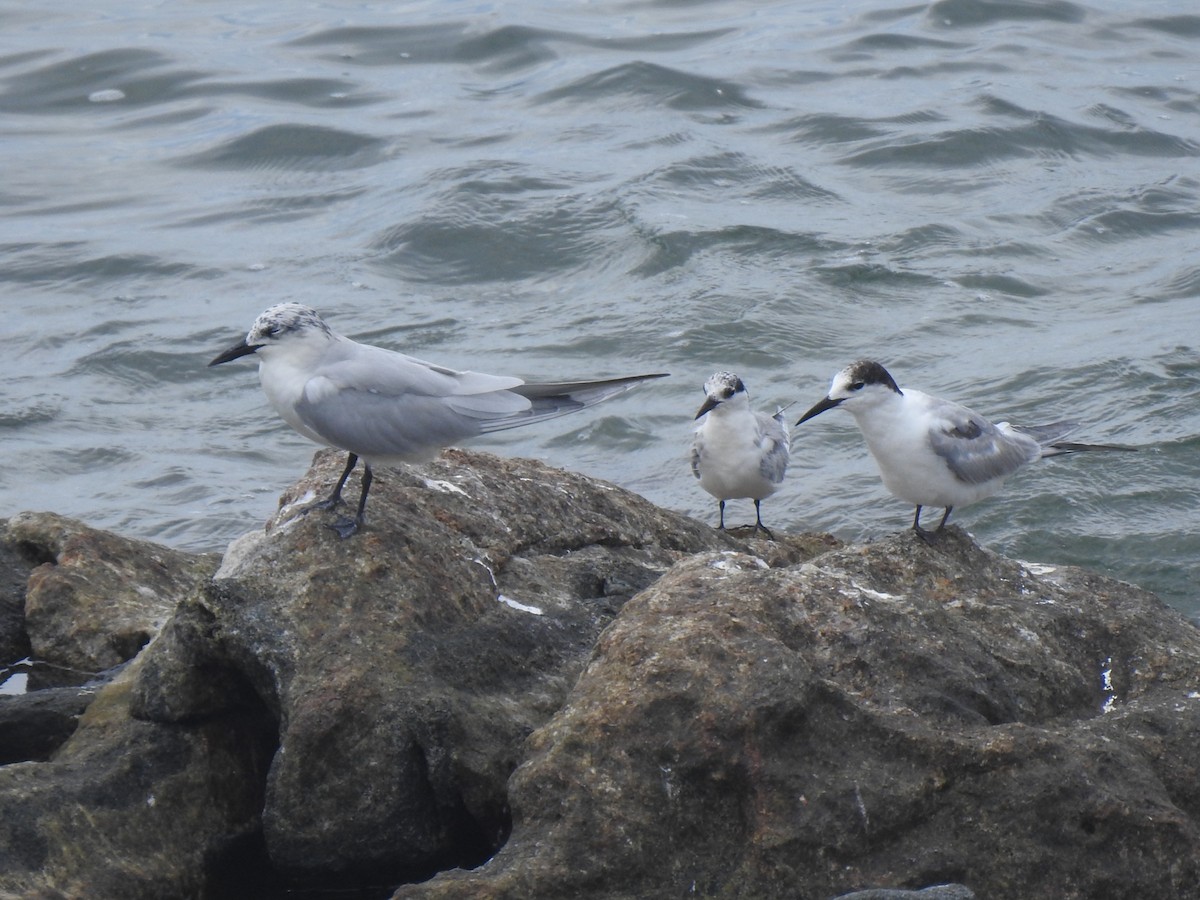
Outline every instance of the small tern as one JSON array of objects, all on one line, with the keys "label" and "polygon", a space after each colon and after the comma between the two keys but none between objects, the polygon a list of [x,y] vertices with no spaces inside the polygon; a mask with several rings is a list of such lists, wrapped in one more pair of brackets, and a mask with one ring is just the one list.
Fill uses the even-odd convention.
[{"label": "small tern", "polygon": [[333,331],[313,309],[296,303],[281,303],[259,314],[244,340],[212,359],[210,367],[256,353],[261,384],[271,406],[293,429],[314,442],[349,452],[347,464],[330,496],[309,508],[331,509],[341,501],[342,488],[361,456],[364,464],[361,493],[354,518],[342,517],[329,526],[344,539],[362,527],[374,466],[424,461],[433,458],[441,448],[468,437],[530,424],[586,408],[665,374],[654,374],[585,382],[526,383],[521,378],[453,370],[380,347],[358,343]]},{"label": "small tern", "polygon": [[753,499],[756,512],[755,535],[761,528],[773,541],[773,535],[761,521],[761,501],[776,492],[783,481],[789,459],[789,437],[783,422],[783,408],[773,416],[752,410],[744,383],[735,373],[718,371],[704,382],[706,398],[695,417],[701,423],[696,427],[691,454],[691,467],[702,488],[719,500],[720,519],[719,528],[724,529],[725,502],[730,499]]},{"label": "small tern", "polygon": [[[1079,427],[1079,423],[1067,421],[1038,426],[1018,426],[1003,422],[994,424],[964,406],[911,389],[902,390],[880,363],[866,360],[853,363],[834,376],[828,396],[817,403],[800,418],[798,425],[836,406],[852,413],[879,468],[884,485],[892,494],[916,506],[912,529],[928,541],[943,530],[953,508],[972,504],[999,491],[1008,477],[1021,468],[1041,458],[1092,450],[1136,450],[1125,446],[1065,442],[1061,439]],[[934,533],[920,527],[920,517],[923,506],[943,507],[946,511]]]}]

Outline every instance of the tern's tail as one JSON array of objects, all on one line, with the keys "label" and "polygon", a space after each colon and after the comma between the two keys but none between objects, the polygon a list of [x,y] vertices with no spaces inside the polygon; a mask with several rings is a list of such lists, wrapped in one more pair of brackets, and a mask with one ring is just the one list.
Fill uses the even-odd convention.
[{"label": "tern's tail", "polygon": [[1047,448],[1080,427],[1080,423],[1073,421],[1063,421],[1042,425],[1027,426],[1019,425],[1011,426],[1013,430],[1024,434],[1034,439],[1042,448]]},{"label": "tern's tail", "polygon": [[525,397],[532,402],[531,408],[521,413],[501,419],[494,419],[483,424],[481,430],[487,432],[502,430],[568,414],[604,401],[630,390],[645,381],[666,377],[666,372],[595,381],[542,383],[529,383],[510,388],[512,392]]},{"label": "tern's tail", "polygon": [[1042,456],[1047,457],[1077,452],[1092,451],[1123,451],[1136,452],[1138,448],[1126,445],[1110,444],[1093,444],[1070,442],[1055,442],[1043,448]]},{"label": "tern's tail", "polygon": [[1076,452],[1103,450],[1136,451],[1137,448],[1124,445],[1108,444],[1091,444],[1061,441],[1061,439],[1078,428],[1081,423],[1070,421],[1064,421],[1038,426],[1012,426],[1013,430],[1023,433],[1034,439],[1042,446],[1042,458]]}]

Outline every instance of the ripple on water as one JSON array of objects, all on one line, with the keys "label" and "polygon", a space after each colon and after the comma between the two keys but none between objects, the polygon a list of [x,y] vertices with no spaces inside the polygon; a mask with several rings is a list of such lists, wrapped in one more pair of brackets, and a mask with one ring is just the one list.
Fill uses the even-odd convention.
[{"label": "ripple on water", "polygon": [[706,202],[717,203],[762,199],[811,203],[838,200],[837,195],[809,180],[789,166],[758,162],[745,153],[726,152],[692,157],[667,164],[638,178],[629,187],[636,192],[646,189],[660,192],[693,191],[704,194]]},{"label": "ripple on water", "polygon": [[561,57],[555,46],[594,47],[609,51],[666,52],[689,48],[728,34],[729,28],[694,32],[596,36],[522,25],[507,25],[481,31],[467,21],[412,26],[367,28],[349,27],[326,29],[293,41],[294,46],[337,47],[336,60],[365,66],[438,65],[465,64],[498,73],[509,73],[540,66]]},{"label": "ripple on water", "polygon": [[644,106],[665,106],[672,109],[690,111],[715,111],[763,108],[764,104],[750,97],[744,88],[732,82],[694,74],[653,63],[637,61],[612,67],[576,80],[562,87],[543,92],[537,99],[542,103],[568,103],[593,104],[599,102],[635,103]]},{"label": "ripple on water", "polygon": [[[562,184],[526,175],[505,164],[487,173],[478,169],[460,172],[427,212],[386,230],[374,242],[375,266],[410,280],[460,284],[545,278],[603,263],[597,257],[616,231],[624,231],[627,217],[619,201],[574,190],[564,192]],[[503,229],[494,227],[497,219],[505,223]]]},{"label": "ripple on water", "polygon": [[174,262],[143,254],[94,255],[91,246],[84,242],[58,242],[43,244],[27,244],[0,268],[0,282],[7,281],[29,286],[48,286],[60,289],[66,285],[109,285],[115,281],[129,283],[140,280],[153,281],[209,277],[214,274],[211,270],[180,262]]},{"label": "ripple on water", "polygon": [[372,166],[382,161],[388,142],[372,136],[330,127],[288,123],[266,126],[224,142],[208,150],[180,160],[181,165],[198,168],[225,169],[339,170]]},{"label": "ripple on water", "polygon": [[143,73],[173,65],[173,61],[161,52],[136,48],[121,48],[70,57],[31,70],[24,69],[0,81],[0,112],[59,115],[79,113],[90,108],[100,113],[99,105],[90,99],[97,91],[119,90],[125,95],[122,102],[135,102],[147,94],[160,99],[165,89],[172,89],[202,77],[201,73],[181,72],[148,76]]},{"label": "ripple on water", "polygon": [[928,5],[925,14],[927,21],[934,25],[957,28],[977,27],[1009,22],[1038,22],[1081,23],[1087,16],[1085,7],[1062,0],[939,0]]}]

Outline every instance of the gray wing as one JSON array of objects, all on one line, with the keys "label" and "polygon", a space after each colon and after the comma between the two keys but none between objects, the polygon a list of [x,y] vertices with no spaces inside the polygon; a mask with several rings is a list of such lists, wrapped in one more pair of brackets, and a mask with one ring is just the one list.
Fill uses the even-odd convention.
[{"label": "gray wing", "polygon": [[1041,455],[1041,448],[1035,439],[1015,431],[1005,423],[997,426],[967,408],[944,401],[938,401],[936,423],[930,430],[930,443],[934,451],[945,460],[948,466],[958,479],[968,484],[980,484],[1008,476]]},{"label": "gray wing", "polygon": [[695,478],[699,479],[702,475],[700,465],[703,452],[703,438],[701,427],[698,426],[695,430],[691,451],[691,469]]},{"label": "gray wing", "polygon": [[330,444],[375,460],[417,460],[429,457],[441,447],[481,433],[485,422],[526,412],[531,402],[509,389],[522,384],[519,378],[450,370],[392,351],[343,339],[335,343],[322,359],[315,375],[306,382],[294,410],[301,421]]},{"label": "gray wing", "polygon": [[370,460],[420,460],[429,457],[440,448],[482,432],[480,419],[457,410],[447,404],[445,398],[414,394],[388,395],[351,388],[331,389],[326,386],[324,390],[306,390],[295,411],[305,424],[332,445],[359,454]]},{"label": "gray wing", "polygon": [[372,459],[413,460],[427,458],[439,448],[471,436],[533,423],[581,409],[630,389],[653,375],[603,381],[528,385],[518,378],[452,370],[397,353],[343,339],[325,356],[317,374],[306,383],[295,412],[304,424],[331,444]]},{"label": "gray wing", "polygon": [[315,375],[329,379],[336,387],[355,389],[383,395],[396,396],[411,394],[434,397],[478,395],[510,390],[523,384],[523,380],[513,376],[501,376],[451,369],[397,352],[340,338],[326,352]]},{"label": "gray wing", "polygon": [[783,408],[772,417],[762,413],[756,413],[756,420],[759,428],[757,442],[763,453],[760,462],[760,474],[769,481],[777,484],[783,481],[789,461],[790,451],[790,440],[783,419]]}]

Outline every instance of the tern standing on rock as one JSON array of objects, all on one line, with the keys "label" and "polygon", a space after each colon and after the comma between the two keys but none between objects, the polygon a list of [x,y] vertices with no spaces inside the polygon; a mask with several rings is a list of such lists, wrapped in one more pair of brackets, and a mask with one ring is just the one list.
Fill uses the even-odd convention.
[{"label": "tern standing on rock", "polygon": [[516,377],[456,371],[382,348],[358,343],[333,331],[313,309],[296,303],[283,303],[267,309],[256,319],[245,339],[210,361],[210,367],[250,354],[257,354],[261,384],[271,406],[293,429],[316,443],[348,451],[348,461],[330,497],[309,507],[329,509],[340,503],[343,486],[360,457],[365,461],[361,492],[355,517],[342,517],[329,526],[344,539],[362,527],[374,466],[430,460],[442,447],[476,435],[517,427],[571,413],[615,396],[663,373],[585,382],[528,383]]},{"label": "tern standing on rock", "polygon": [[[912,529],[928,541],[943,530],[953,508],[973,503],[999,492],[1008,476],[1040,458],[1093,450],[1135,450],[1131,447],[1065,442],[1061,439],[1080,425],[1067,421],[1038,426],[1018,426],[1003,422],[994,424],[964,406],[911,389],[902,390],[879,362],[864,360],[852,364],[834,376],[828,395],[802,416],[797,425],[838,406],[852,413],[879,468],[884,485],[892,494],[916,506]],[[943,507],[945,511],[935,532],[929,532],[919,525],[923,506]]]},{"label": "tern standing on rock", "polygon": [[760,528],[773,540],[773,536],[761,520],[761,501],[776,492],[783,481],[789,459],[789,439],[780,409],[774,416],[752,410],[744,383],[735,373],[717,372],[708,378],[704,385],[706,399],[695,416],[701,423],[696,427],[691,454],[691,467],[702,488],[719,500],[720,519],[719,528],[724,529],[725,502],[730,499],[753,499],[756,511],[755,534]]}]

